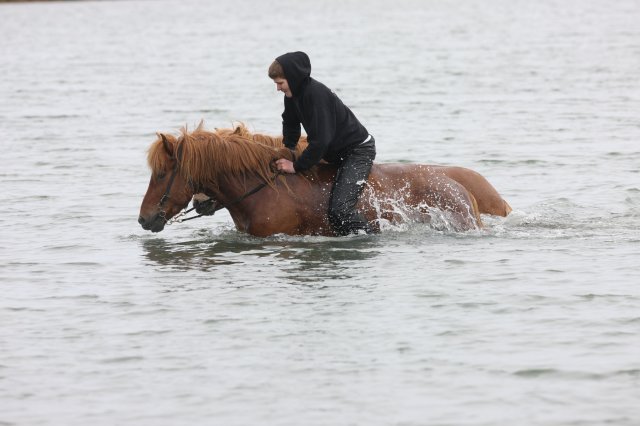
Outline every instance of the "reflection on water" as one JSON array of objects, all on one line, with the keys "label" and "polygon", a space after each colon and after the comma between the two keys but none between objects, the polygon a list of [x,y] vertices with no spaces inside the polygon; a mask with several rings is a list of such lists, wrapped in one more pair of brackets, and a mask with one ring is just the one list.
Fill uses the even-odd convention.
[{"label": "reflection on water", "polygon": [[347,279],[362,273],[361,261],[374,259],[381,253],[382,245],[380,236],[359,236],[350,238],[337,238],[315,242],[282,242],[277,254],[278,259],[291,260],[290,266],[284,269],[290,279],[298,283],[305,283],[322,282],[326,280]]},{"label": "reflection on water", "polygon": [[263,239],[230,231],[219,234],[208,234],[198,233],[191,239],[179,242],[155,237],[141,241],[143,255],[153,264],[184,271],[195,270],[209,272],[232,266],[249,274],[256,273],[256,279],[260,278],[258,265],[265,264],[278,267],[293,282],[319,282],[328,279],[342,279],[352,277],[351,271],[362,267],[354,268],[360,261],[373,259],[382,252],[381,236],[358,236],[342,238],[307,237],[293,237],[279,236]]},{"label": "reflection on water", "polygon": [[[196,241],[177,243],[173,241],[162,238],[155,238],[142,241],[143,255],[152,262],[164,266],[169,266],[181,270],[188,270],[194,268],[206,271],[218,265],[224,265],[240,263],[232,260],[226,259],[221,255],[227,252],[225,249],[219,250],[215,244],[203,248],[204,243]],[[206,263],[202,262],[206,259]]]}]

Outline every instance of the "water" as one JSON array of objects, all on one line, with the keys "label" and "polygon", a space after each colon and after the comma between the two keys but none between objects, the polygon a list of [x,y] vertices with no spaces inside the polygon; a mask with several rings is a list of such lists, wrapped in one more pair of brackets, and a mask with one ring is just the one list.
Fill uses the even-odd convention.
[{"label": "water", "polygon": [[[0,4],[0,184],[0,284],[0,425],[237,425],[258,424],[281,425],[635,425],[640,423],[640,270],[640,119],[640,3],[633,1],[396,1],[191,1]],[[381,235],[344,238],[276,237],[259,239],[236,233],[227,213],[171,226],[158,235],[144,232],[135,221],[149,177],[144,153],[158,131],[173,132],[204,119],[210,129],[241,120],[256,131],[278,134],[283,99],[265,73],[268,65],[280,53],[300,49],[309,52],[316,77],[336,90],[377,138],[378,160],[464,165],[485,174],[515,210],[509,218],[486,218],[484,231],[457,233],[417,224],[388,229]]]}]

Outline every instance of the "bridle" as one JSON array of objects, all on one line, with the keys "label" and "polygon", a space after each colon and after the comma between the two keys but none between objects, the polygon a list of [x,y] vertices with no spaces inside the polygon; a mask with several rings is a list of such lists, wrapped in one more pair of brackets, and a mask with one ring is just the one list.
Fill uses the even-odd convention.
[{"label": "bridle", "polygon": [[182,154],[184,145],[181,144],[178,148],[176,155],[170,158],[175,160],[171,175],[168,182],[166,189],[164,193],[159,201],[157,206],[159,210],[159,216],[167,222],[166,215],[166,210],[163,209],[163,207],[170,198],[170,192],[174,182],[179,169],[180,158]]},{"label": "bridle", "polygon": [[[181,218],[195,209],[195,207],[182,211],[169,220],[166,219],[166,210],[163,209],[164,204],[171,198],[170,193],[177,173],[178,175],[180,159],[182,155],[184,145],[181,144],[178,148],[176,155],[172,157],[175,161],[170,178],[165,191],[160,200],[157,206],[159,210],[158,214],[167,224],[171,224],[175,222],[182,222],[204,216],[201,214],[187,218]],[[189,178],[189,185],[195,193],[195,187]]]},{"label": "bridle", "polygon": [[[200,214],[186,218],[182,218],[196,208],[194,207],[183,210],[169,220],[166,219],[166,210],[163,209],[164,204],[170,199],[170,194],[175,178],[178,173],[180,160],[183,150],[184,145],[180,144],[176,155],[172,157],[175,161],[170,178],[165,191],[160,200],[157,206],[159,210],[158,214],[167,224],[178,223],[198,218],[204,216],[204,214]],[[220,206],[215,211],[222,209],[223,207],[228,208],[242,201],[252,195],[258,192],[268,185],[267,181],[261,183],[241,196],[230,202],[225,205],[220,204]],[[278,170],[269,182],[273,182],[280,173]],[[195,186],[189,178],[189,185],[195,193]]]}]

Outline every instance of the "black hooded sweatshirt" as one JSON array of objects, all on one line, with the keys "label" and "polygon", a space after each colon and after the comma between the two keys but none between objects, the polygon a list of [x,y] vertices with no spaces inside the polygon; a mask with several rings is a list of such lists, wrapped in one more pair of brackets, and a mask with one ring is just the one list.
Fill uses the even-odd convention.
[{"label": "black hooded sweatshirt", "polygon": [[331,163],[339,163],[353,147],[365,141],[368,136],[368,131],[358,120],[351,110],[326,86],[310,77],[311,67],[309,57],[303,52],[291,52],[275,58],[282,67],[293,97],[284,97],[283,128],[284,145],[291,149],[295,148],[301,133],[300,123],[307,133],[308,147],[294,163],[295,170],[300,171],[308,169],[323,159]]}]

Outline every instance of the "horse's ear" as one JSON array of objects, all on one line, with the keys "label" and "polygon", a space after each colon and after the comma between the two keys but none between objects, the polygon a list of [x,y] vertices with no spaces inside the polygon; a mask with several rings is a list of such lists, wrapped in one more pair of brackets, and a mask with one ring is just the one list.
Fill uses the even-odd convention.
[{"label": "horse's ear", "polygon": [[242,133],[242,129],[240,125],[236,126],[238,127],[235,127],[233,134],[237,135],[241,135]]},{"label": "horse's ear", "polygon": [[164,134],[160,133],[159,136],[160,136],[165,150],[169,156],[169,157],[173,158],[174,154],[173,151],[173,147],[169,142]]}]

